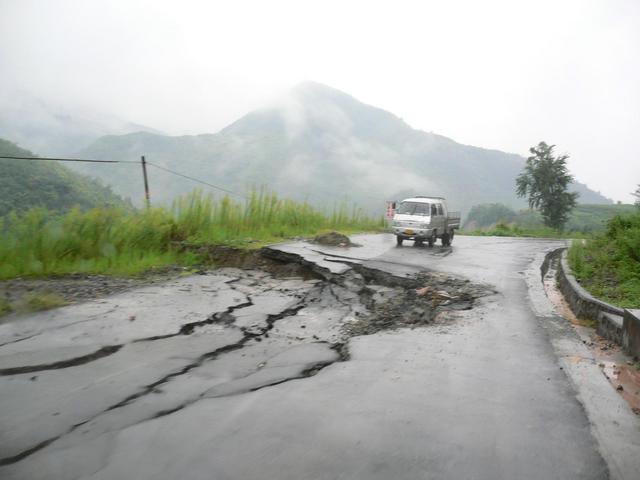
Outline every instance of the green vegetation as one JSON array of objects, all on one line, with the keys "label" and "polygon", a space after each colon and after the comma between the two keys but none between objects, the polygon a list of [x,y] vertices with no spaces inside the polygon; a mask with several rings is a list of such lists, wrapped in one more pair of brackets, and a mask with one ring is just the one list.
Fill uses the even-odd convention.
[{"label": "green vegetation", "polygon": [[15,298],[11,300],[8,298],[0,298],[0,317],[7,315],[14,312],[24,313],[41,311],[55,308],[69,304],[62,296],[55,293],[47,292],[34,292],[25,295],[20,298]]},{"label": "green vegetation", "polygon": [[[464,228],[470,231],[490,231],[495,230],[496,225],[501,222],[506,224],[515,229],[530,231],[551,230],[544,227],[542,216],[539,212],[532,210],[522,210],[518,212],[502,204],[481,204],[473,207],[466,218]],[[607,222],[615,216],[621,214],[633,213],[637,209],[632,205],[616,204],[584,205],[580,204],[573,209],[564,228],[567,237],[581,237],[589,233],[605,231]]]},{"label": "green vegetation", "polygon": [[568,191],[570,185],[573,181],[573,177],[569,173],[565,163],[569,155],[553,156],[554,145],[548,145],[544,142],[540,142],[537,146],[530,148],[531,156],[527,158],[524,171],[516,178],[516,192],[519,197],[527,197],[530,208],[539,210],[542,216],[544,225],[557,230],[562,230],[568,219],[571,210],[576,206],[578,193]]},{"label": "green vegetation", "polygon": [[591,239],[584,242],[574,242],[569,251],[568,259],[571,268],[583,287],[598,298],[622,307],[640,308],[640,211],[633,214],[618,215],[609,221],[606,231],[596,235]]},{"label": "green vegetation", "polygon": [[11,304],[7,299],[1,298],[0,299],[0,317],[8,314],[12,312],[13,308]]},{"label": "green vegetation", "polygon": [[135,275],[152,268],[171,264],[192,265],[200,261],[197,255],[180,247],[181,241],[193,244],[228,244],[240,246],[254,246],[294,236],[312,235],[329,228],[349,232],[383,229],[383,220],[367,217],[357,208],[336,207],[331,213],[320,212],[307,204],[279,198],[274,194],[261,191],[252,193],[245,202],[237,202],[228,197],[219,199],[196,192],[177,200],[171,210],[155,208],[144,211],[133,211],[120,208],[100,208],[84,211],[77,208],[65,214],[55,215],[44,208],[34,208],[22,213],[12,213],[2,218],[0,244],[0,279],[28,276],[42,276],[75,272],[123,275]]},{"label": "green vegetation", "polygon": [[508,224],[504,222],[499,222],[494,226],[483,229],[467,230],[459,232],[460,234],[476,236],[498,236],[521,237],[554,238],[583,238],[586,236],[579,232],[575,232],[559,231],[549,227],[539,226],[535,228],[529,228],[520,226],[516,224]]},{"label": "green vegetation", "polygon": [[566,225],[565,229],[569,231],[579,231],[584,233],[601,232],[607,228],[607,223],[616,215],[633,213],[634,209],[633,205],[627,204],[614,204],[610,205],[577,205],[572,212]]},{"label": "green vegetation", "polygon": [[473,206],[467,216],[465,222],[464,228],[477,229],[482,229],[494,226],[498,223],[512,223],[517,216],[517,212],[504,204],[494,203],[488,203]]},{"label": "green vegetation", "polygon": [[24,309],[30,311],[39,311],[46,310],[66,305],[67,303],[62,297],[54,293],[33,293],[25,296],[23,300],[24,304]]},{"label": "green vegetation", "polygon": [[[0,217],[12,211],[25,211],[36,206],[41,206],[57,212],[67,211],[76,206],[85,209],[102,206],[117,206],[123,208],[130,208],[129,204],[116,195],[107,187],[96,181],[70,170],[56,162],[44,161],[34,161],[7,159],[0,159]],[[11,156],[36,157],[30,152],[20,148],[8,141],[0,139],[0,155]]]}]

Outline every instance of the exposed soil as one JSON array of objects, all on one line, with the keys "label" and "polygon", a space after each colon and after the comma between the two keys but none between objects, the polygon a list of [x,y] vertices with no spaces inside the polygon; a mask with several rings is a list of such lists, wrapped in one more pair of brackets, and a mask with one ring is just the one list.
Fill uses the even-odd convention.
[{"label": "exposed soil", "polygon": [[[420,273],[410,278],[395,277],[387,272],[367,268],[358,264],[352,264],[354,271],[341,275],[333,274],[303,260],[297,256],[270,249],[242,250],[226,246],[199,246],[196,251],[217,267],[233,267],[243,269],[258,269],[266,272],[277,278],[288,277],[299,277],[305,279],[318,279],[340,285],[357,294],[361,303],[365,306],[365,313],[356,314],[355,320],[344,325],[343,332],[346,336],[368,335],[384,330],[403,328],[413,328],[430,324],[449,316],[443,313],[472,309],[475,299],[496,293],[493,289],[486,285],[474,284],[468,280],[437,272]],[[330,244],[344,241],[345,236],[332,232],[324,237],[329,239]]]},{"label": "exposed soil", "polygon": [[343,329],[346,334],[352,336],[372,334],[382,330],[402,328],[413,328],[430,324],[446,316],[441,315],[446,312],[471,309],[476,299],[496,292],[487,286],[473,284],[466,280],[439,273],[420,273],[405,287],[385,288],[370,286],[366,288],[371,292],[361,292],[365,295],[371,295],[368,304],[370,313],[360,317],[354,322],[345,325]]},{"label": "exposed soil", "polygon": [[233,267],[243,269],[259,269],[271,274],[276,278],[297,276],[306,280],[313,278],[323,278],[306,266],[296,262],[285,262],[277,261],[265,255],[263,249],[246,250],[227,246],[201,246],[194,249],[198,254],[205,258],[208,263],[217,267]]},{"label": "exposed soil", "polygon": [[611,385],[630,405],[634,413],[640,416],[640,362],[631,358],[623,352],[620,346],[601,336],[592,328],[576,324],[575,328],[582,340],[592,353],[596,362]]}]

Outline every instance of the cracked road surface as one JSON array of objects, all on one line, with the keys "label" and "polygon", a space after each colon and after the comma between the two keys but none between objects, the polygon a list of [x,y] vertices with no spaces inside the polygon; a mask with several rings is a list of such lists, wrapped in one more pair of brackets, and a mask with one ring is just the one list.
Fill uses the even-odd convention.
[{"label": "cracked road surface", "polygon": [[[543,294],[540,267],[546,253],[564,245],[559,241],[471,237],[457,237],[452,248],[397,247],[391,235],[361,235],[353,238],[362,247],[338,248],[299,242],[272,247],[264,253],[275,263],[298,263],[304,276],[281,277],[262,270],[221,269],[138,289],[102,299],[16,319],[0,326],[0,479],[9,479],[442,479],[574,479],[637,478],[640,441],[638,421],[616,395]],[[424,298],[414,293],[421,286]]]}]

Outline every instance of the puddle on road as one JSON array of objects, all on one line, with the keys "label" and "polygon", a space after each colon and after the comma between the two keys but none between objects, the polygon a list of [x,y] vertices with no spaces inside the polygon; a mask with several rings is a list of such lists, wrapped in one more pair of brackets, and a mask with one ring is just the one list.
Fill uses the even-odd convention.
[{"label": "puddle on road", "polygon": [[[627,402],[635,413],[640,416],[640,363],[632,361],[631,357],[625,354],[617,344],[599,335],[596,331],[596,322],[579,318],[574,314],[565,298],[558,288],[555,275],[556,269],[552,262],[547,273],[543,279],[544,288],[547,296],[555,307],[559,314],[568,320],[583,342],[590,350],[596,363],[600,366],[601,370],[612,386]],[[580,356],[575,355],[568,358],[569,362],[576,363],[587,360]]]}]

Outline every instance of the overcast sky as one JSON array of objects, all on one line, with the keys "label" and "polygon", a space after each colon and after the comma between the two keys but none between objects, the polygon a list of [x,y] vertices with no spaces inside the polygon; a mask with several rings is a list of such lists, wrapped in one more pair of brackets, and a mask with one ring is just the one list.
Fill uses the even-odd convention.
[{"label": "overcast sky", "polygon": [[277,1],[143,1],[0,0],[0,87],[5,92],[26,91],[54,104],[108,113],[173,134],[216,132],[251,109],[259,107],[300,81],[313,80],[338,88],[365,102],[393,112],[415,128],[442,134],[459,142],[527,155],[529,147],[541,140],[556,144],[559,153],[570,153],[569,167],[576,178],[617,201],[632,202],[631,194],[640,182],[640,0],[512,1]]}]

